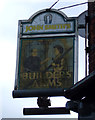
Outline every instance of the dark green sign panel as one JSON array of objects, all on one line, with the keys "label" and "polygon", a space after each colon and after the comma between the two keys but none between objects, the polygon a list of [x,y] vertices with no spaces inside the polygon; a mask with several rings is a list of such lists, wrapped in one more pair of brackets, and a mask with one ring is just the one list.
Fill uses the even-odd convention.
[{"label": "dark green sign panel", "polygon": [[18,76],[18,89],[22,90],[25,89],[31,89],[50,88],[68,88],[73,85],[74,81],[74,42],[75,37],[50,37],[48,38],[41,38],[21,39],[20,42],[20,51],[19,55],[20,55],[19,59]]}]

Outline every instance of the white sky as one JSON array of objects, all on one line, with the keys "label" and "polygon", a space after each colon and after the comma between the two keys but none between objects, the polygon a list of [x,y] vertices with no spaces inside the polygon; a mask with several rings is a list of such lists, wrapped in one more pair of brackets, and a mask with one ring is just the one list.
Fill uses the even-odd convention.
[{"label": "white sky", "polygon": [[[28,19],[31,15],[40,10],[43,9],[49,8],[56,0],[0,0],[0,74],[1,72],[0,81],[0,93],[1,91],[0,97],[0,101],[2,108],[1,106],[0,114],[3,113],[0,116],[0,118],[11,118],[32,117],[48,117],[46,116],[23,116],[23,108],[26,107],[37,107],[36,100],[36,98],[32,98],[18,99],[20,98],[14,99],[12,97],[12,92],[14,88],[15,75],[16,59],[17,40],[18,20]],[[79,38],[79,80],[83,78],[84,76],[84,39],[80,37]],[[79,14],[86,10],[87,10],[87,5],[83,5],[81,6],[75,7],[73,8],[61,10],[69,17],[75,17],[79,16]],[[75,0],[72,2],[73,0],[66,0],[66,2],[63,1],[65,0],[60,0],[53,8],[57,9],[63,7],[70,5],[79,3],[86,2],[86,0]],[[52,103],[52,107],[63,106],[65,106],[65,104],[67,100],[63,97],[58,97],[60,98],[51,98]],[[67,116],[69,117],[77,117],[77,114],[76,114],[72,112],[72,115]],[[55,116],[51,116],[54,117],[66,117],[66,115],[57,115]]]}]

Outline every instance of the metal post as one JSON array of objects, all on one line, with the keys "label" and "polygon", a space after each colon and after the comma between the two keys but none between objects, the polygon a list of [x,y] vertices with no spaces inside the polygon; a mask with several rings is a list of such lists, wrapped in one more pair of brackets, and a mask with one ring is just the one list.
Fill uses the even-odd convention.
[{"label": "metal post", "polygon": [[87,46],[87,24],[86,15],[85,17],[85,78],[87,75],[87,50],[86,52]]}]

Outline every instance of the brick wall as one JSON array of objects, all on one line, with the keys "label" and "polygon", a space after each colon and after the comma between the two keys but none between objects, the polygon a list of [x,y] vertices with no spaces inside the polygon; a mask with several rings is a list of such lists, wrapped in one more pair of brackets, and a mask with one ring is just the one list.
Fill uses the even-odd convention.
[{"label": "brick wall", "polygon": [[95,72],[95,2],[89,2],[88,5],[88,9],[89,23],[89,32],[88,30],[89,34],[89,49],[90,47],[89,54],[89,73],[93,72],[94,70]]}]

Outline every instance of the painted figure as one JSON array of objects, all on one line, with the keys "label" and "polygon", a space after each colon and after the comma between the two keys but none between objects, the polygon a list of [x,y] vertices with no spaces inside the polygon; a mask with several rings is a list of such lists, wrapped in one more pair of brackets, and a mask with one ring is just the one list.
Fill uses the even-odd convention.
[{"label": "painted figure", "polygon": [[52,65],[54,69],[54,71],[61,71],[63,69],[64,65],[64,59],[65,58],[61,57],[64,51],[63,47],[59,45],[55,45],[57,46],[54,46],[54,50],[55,58],[54,57]]},{"label": "painted figure", "polygon": [[39,71],[40,69],[40,65],[41,61],[39,57],[38,58],[38,53],[37,49],[32,49],[31,54],[28,58],[27,57],[24,63],[24,67],[27,72],[35,71]]}]

